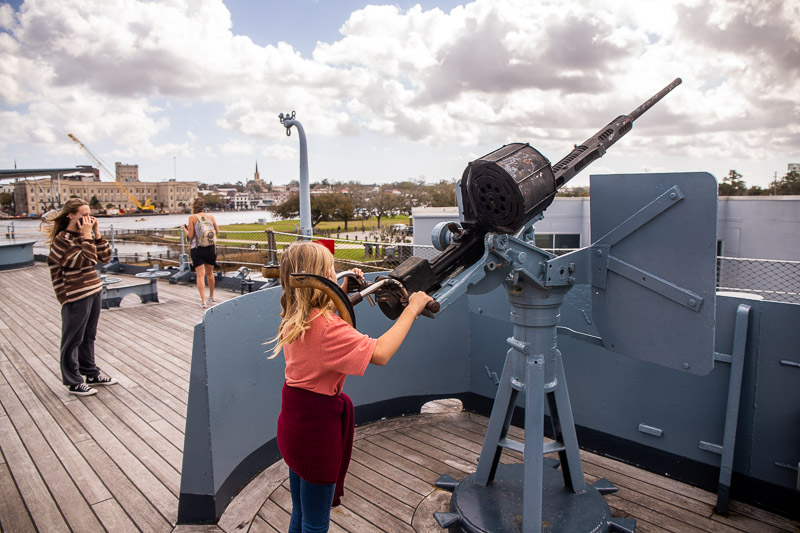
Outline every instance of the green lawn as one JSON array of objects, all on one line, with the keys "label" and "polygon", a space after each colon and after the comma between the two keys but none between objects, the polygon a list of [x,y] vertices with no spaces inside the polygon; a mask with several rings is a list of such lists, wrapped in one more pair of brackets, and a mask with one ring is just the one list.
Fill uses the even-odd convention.
[{"label": "green lawn", "polygon": [[[220,226],[220,231],[228,232],[228,238],[237,238],[232,236],[231,232],[242,231],[262,231],[269,228],[279,232],[296,233],[295,225],[299,227],[299,220],[283,220],[269,223],[265,225],[261,224],[232,224]],[[386,227],[393,224],[409,224],[409,217],[403,215],[392,217],[382,217],[381,222],[381,226]],[[314,229],[321,229],[334,230],[339,226],[344,233],[344,221],[326,221],[318,224]],[[371,218],[363,222],[364,231],[369,231],[377,229],[377,219]],[[352,232],[361,231],[362,225],[362,220],[348,221],[348,231]]]}]

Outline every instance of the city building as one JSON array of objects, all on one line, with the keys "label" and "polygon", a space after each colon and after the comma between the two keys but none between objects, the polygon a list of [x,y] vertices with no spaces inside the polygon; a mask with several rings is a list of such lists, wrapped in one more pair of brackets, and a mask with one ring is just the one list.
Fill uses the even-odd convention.
[{"label": "city building", "polygon": [[109,207],[123,211],[134,211],[138,208],[132,198],[144,205],[148,198],[157,212],[181,213],[190,208],[191,203],[198,193],[197,182],[177,181],[173,179],[160,182],[140,182],[138,174],[138,165],[126,165],[116,162],[117,182],[100,182],[97,172],[76,172],[63,175],[59,178],[18,179],[14,184],[14,200],[17,214],[39,215],[62,204],[70,198],[76,197],[91,202],[92,198],[97,198],[101,210]]},{"label": "city building", "polygon": [[139,181],[138,172],[138,165],[124,164],[115,161],[115,173],[117,181],[127,183]]},{"label": "city building", "polygon": [[233,197],[230,206],[235,210],[248,210],[257,209],[260,202],[260,198],[247,192],[236,192]]},{"label": "city building", "polygon": [[284,185],[269,185],[267,191],[263,192],[261,196],[266,205],[278,205],[288,200],[292,193],[298,190],[298,186]]}]

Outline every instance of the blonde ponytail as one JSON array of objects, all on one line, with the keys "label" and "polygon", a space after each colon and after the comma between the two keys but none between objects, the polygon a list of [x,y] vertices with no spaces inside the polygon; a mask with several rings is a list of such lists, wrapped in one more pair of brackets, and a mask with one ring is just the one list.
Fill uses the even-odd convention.
[{"label": "blonde ponytail", "polygon": [[333,304],[325,294],[315,289],[307,288],[291,288],[290,283],[290,273],[304,273],[313,274],[327,278],[333,268],[333,256],[326,248],[318,244],[306,241],[291,244],[282,254],[280,260],[280,281],[283,291],[281,298],[282,318],[276,337],[270,339],[269,343],[275,343],[270,360],[281,352],[284,345],[303,338],[311,323],[309,316],[312,309],[320,309],[323,316],[333,311]]}]

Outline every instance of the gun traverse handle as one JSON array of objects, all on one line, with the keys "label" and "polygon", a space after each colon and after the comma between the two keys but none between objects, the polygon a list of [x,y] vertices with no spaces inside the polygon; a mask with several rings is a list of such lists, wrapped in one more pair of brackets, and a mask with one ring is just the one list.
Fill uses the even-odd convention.
[{"label": "gun traverse handle", "polygon": [[434,300],[435,301],[428,302],[426,306],[425,310],[430,312],[433,313],[438,313],[440,309],[440,303]]},{"label": "gun traverse handle", "polygon": [[324,277],[311,274],[301,273],[292,273],[290,276],[290,285],[294,288],[310,288],[318,290],[322,292],[331,299],[335,306],[340,317],[354,328],[356,327],[356,319],[355,314],[349,299],[337,284],[329,279]]}]

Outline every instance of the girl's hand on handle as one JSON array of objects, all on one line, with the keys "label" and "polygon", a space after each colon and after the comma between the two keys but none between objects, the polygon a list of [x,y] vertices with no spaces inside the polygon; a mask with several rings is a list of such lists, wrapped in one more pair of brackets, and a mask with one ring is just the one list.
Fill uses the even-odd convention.
[{"label": "girl's hand on handle", "polygon": [[345,293],[348,293],[352,291],[357,291],[361,286],[364,281],[363,271],[358,268],[353,268],[349,270],[357,276],[358,280],[349,278],[345,276],[340,286]]},{"label": "girl's hand on handle", "polygon": [[419,291],[412,294],[409,298],[408,307],[412,308],[414,312],[415,316],[420,314],[426,307],[428,303],[433,301],[433,298],[423,291]]},{"label": "girl's hand on handle", "polygon": [[370,363],[382,366],[388,363],[400,346],[408,333],[417,316],[425,309],[429,302],[434,300],[424,292],[420,291],[412,294],[409,298],[408,304],[396,321],[388,331],[378,338]]}]

